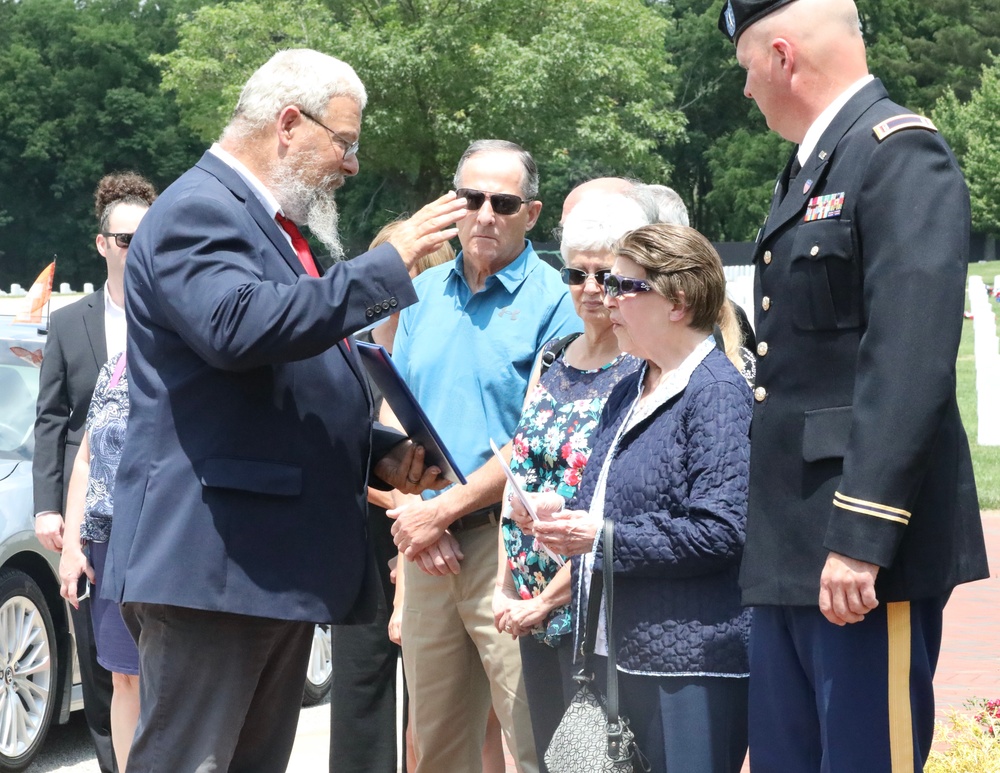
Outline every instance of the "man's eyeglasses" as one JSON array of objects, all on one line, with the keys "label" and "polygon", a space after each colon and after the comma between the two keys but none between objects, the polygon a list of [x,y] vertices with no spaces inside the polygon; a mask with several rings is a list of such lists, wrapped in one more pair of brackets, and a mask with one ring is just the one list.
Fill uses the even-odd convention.
[{"label": "man's eyeglasses", "polygon": [[344,138],[307,112],[300,108],[299,110],[302,115],[320,126],[328,132],[336,139],[343,149],[343,156],[345,160],[355,156],[359,149],[360,140],[351,142]]},{"label": "man's eyeglasses", "polygon": [[610,269],[601,269],[591,274],[580,269],[568,267],[564,267],[560,269],[560,275],[563,282],[568,285],[581,285],[585,284],[588,278],[593,278],[599,287],[603,290],[606,278],[611,274]]},{"label": "man's eyeglasses", "polygon": [[609,273],[604,279],[604,289],[610,297],[616,298],[622,295],[635,293],[652,291],[655,288],[645,280],[615,275]]},{"label": "man's eyeglasses", "polygon": [[477,211],[483,206],[488,196],[493,212],[498,215],[514,215],[522,205],[530,202],[531,200],[521,198],[513,194],[495,193],[466,188],[459,188],[456,192],[457,197],[466,198],[466,208],[471,211]]},{"label": "man's eyeglasses", "polygon": [[99,233],[107,239],[113,238],[118,247],[124,249],[128,248],[133,238],[134,233],[120,233],[103,232]]}]

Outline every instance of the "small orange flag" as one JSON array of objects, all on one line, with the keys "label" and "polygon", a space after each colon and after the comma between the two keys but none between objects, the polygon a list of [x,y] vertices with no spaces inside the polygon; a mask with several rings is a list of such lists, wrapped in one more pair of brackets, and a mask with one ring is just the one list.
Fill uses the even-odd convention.
[{"label": "small orange flag", "polygon": [[28,292],[21,310],[14,317],[14,323],[37,324],[41,323],[44,309],[50,298],[52,290],[55,268],[55,260],[40,273]]}]

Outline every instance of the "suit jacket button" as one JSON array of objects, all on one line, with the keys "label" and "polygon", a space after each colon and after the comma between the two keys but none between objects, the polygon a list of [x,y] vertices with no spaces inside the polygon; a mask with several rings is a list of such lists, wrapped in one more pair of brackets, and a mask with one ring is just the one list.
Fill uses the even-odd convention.
[{"label": "suit jacket button", "polygon": [[389,303],[390,307],[395,308],[398,304],[398,300],[394,297],[389,298]]},{"label": "suit jacket button", "polygon": [[771,299],[767,296],[762,297],[762,308],[764,311],[768,311],[771,305]]},{"label": "suit jacket button", "polygon": [[381,308],[386,311],[390,308],[390,304],[389,301],[385,300],[381,303]]},{"label": "suit jacket button", "polygon": [[820,251],[820,249],[818,245],[814,245],[811,249],[810,251],[810,255],[814,257],[818,255]]},{"label": "suit jacket button", "polygon": [[754,399],[758,402],[762,402],[766,399],[767,395],[767,390],[763,387],[757,387],[754,391]]},{"label": "suit jacket button", "polygon": [[763,258],[765,265],[769,265],[772,260],[772,254],[770,250],[766,250],[764,253]]},{"label": "suit jacket button", "polygon": [[366,309],[366,316],[369,320],[370,319],[374,316],[374,312],[372,308],[370,307]]},{"label": "suit jacket button", "polygon": [[767,356],[768,351],[768,345],[766,341],[760,341],[757,346],[757,354],[761,357]]}]

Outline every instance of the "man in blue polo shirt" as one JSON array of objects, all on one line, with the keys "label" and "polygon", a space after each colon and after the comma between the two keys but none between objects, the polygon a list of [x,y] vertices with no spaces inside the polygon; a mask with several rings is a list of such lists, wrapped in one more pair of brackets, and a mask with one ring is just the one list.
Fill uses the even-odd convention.
[{"label": "man in blue polo shirt", "polygon": [[469,481],[467,486],[454,486],[425,501],[415,497],[389,514],[398,518],[393,528],[397,545],[406,557],[402,647],[418,754],[417,773],[478,770],[487,713],[492,701],[519,771],[538,771],[516,640],[495,631],[491,605],[497,558],[497,530],[505,476],[490,451],[490,438],[500,445],[508,444],[518,421],[532,368],[543,343],[582,328],[560,275],[540,260],[525,236],[540,216],[537,169],[531,155],[514,143],[484,139],[469,146],[459,163],[454,182],[470,211],[458,225],[462,250],[454,261],[424,272],[414,283],[420,302],[402,313],[394,344],[393,359]]}]

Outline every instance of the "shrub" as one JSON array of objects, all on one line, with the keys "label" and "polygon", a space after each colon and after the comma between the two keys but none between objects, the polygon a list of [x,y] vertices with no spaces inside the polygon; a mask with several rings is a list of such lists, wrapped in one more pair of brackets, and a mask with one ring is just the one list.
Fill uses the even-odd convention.
[{"label": "shrub", "polygon": [[1000,700],[989,700],[978,699],[966,702],[967,708],[973,712],[972,716],[966,713],[952,712],[949,716],[947,724],[937,723],[935,743],[939,750],[932,750],[923,773],[1000,773],[1000,740],[997,736],[1000,731]]}]

